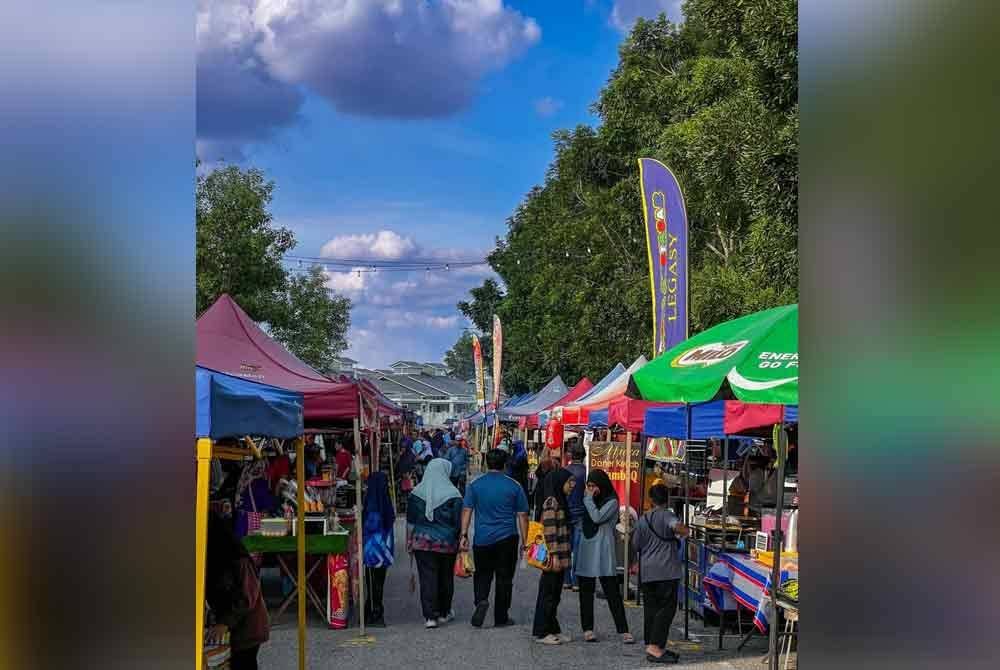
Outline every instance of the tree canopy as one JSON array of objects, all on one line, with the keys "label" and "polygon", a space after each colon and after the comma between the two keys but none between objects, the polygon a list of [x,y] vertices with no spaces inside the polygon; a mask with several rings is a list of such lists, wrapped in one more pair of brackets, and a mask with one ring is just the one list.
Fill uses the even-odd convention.
[{"label": "tree canopy", "polygon": [[347,346],[346,336],[350,321],[350,299],[333,294],[326,286],[326,278],[321,268],[313,265],[302,276],[292,277],[283,267],[282,258],[296,243],[291,230],[274,226],[269,207],[275,187],[259,169],[228,165],[199,176],[196,186],[196,308],[199,315],[226,292],[256,321],[267,326],[272,336],[302,360],[320,371],[329,371],[335,359]]},{"label": "tree canopy", "polygon": [[684,191],[690,227],[690,330],[693,334],[722,321],[798,299],[797,214],[798,144],[797,64],[797,7],[794,0],[687,0],[684,23],[676,26],[664,17],[638,21],[619,49],[619,63],[592,108],[601,121],[597,127],[583,126],[554,133],[554,156],[542,183],[528,193],[507,222],[507,232],[488,259],[504,285],[489,280],[458,307],[485,333],[494,310],[504,323],[504,385],[511,393],[535,389],[557,373],[567,380],[602,377],[614,362],[650,353],[651,333],[647,260],[637,158],[657,158],[674,170]]}]

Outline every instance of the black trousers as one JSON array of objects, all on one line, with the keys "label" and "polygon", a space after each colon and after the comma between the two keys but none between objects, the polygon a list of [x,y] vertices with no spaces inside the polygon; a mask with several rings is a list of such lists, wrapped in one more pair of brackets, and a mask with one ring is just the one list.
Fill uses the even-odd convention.
[{"label": "black trousers", "polygon": [[641,588],[643,596],[644,618],[644,640],[646,644],[665,648],[669,635],[669,630],[677,608],[679,579],[642,583]]},{"label": "black trousers", "polygon": [[[602,590],[607,600],[618,633],[623,634],[629,632],[627,619],[621,593],[618,587],[618,579],[614,576],[605,576],[599,578]],[[577,575],[578,581],[582,630],[587,631],[594,631],[594,600],[597,578]]]},{"label": "black trousers", "polygon": [[415,551],[414,553],[418,569],[422,612],[425,619],[434,619],[447,616],[451,609],[454,592],[454,567],[456,554],[449,554],[426,551]]},{"label": "black trousers", "polygon": [[231,670],[258,670],[257,656],[260,648],[258,645],[244,650],[232,651],[229,663]]},{"label": "black trousers", "polygon": [[516,535],[491,545],[473,546],[475,567],[474,578],[474,595],[476,604],[488,601],[494,577],[496,578],[496,591],[494,607],[494,623],[499,624],[506,623],[512,598],[513,582],[518,555],[518,545],[519,539]]},{"label": "black trousers", "polygon": [[365,567],[365,573],[366,605],[366,617],[369,621],[382,619],[384,614],[383,600],[384,586],[388,567]]},{"label": "black trousers", "polygon": [[533,625],[533,634],[537,639],[549,635],[558,635],[562,632],[557,619],[558,608],[563,588],[564,571],[557,572],[542,572],[539,581],[538,597],[536,603],[536,610]]}]

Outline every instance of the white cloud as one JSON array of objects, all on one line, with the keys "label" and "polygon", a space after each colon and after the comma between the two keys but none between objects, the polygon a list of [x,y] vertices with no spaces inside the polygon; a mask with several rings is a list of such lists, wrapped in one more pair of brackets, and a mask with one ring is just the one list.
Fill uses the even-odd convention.
[{"label": "white cloud", "polygon": [[638,18],[654,19],[661,13],[666,13],[668,18],[676,23],[683,21],[682,0],[616,0],[613,4],[610,19],[611,24],[620,31],[627,32],[631,30]]},{"label": "white cloud", "polygon": [[391,230],[382,230],[377,233],[339,236],[330,240],[322,247],[321,256],[332,258],[344,258],[366,260],[397,260],[414,254],[417,250],[417,246],[411,238],[404,237]]},{"label": "white cloud", "polygon": [[437,0],[433,2],[390,0],[199,0],[196,27],[198,46],[198,139],[247,143],[270,139],[278,129],[296,124],[304,98],[303,89],[324,97],[342,112],[363,116],[409,119],[446,117],[465,108],[475,98],[484,75],[502,68],[540,40],[541,31],[536,21],[507,6],[502,0]]},{"label": "white cloud", "polygon": [[[491,268],[485,264],[448,270],[397,272],[388,270],[351,272],[328,270],[328,287],[351,298],[353,303],[349,355],[370,367],[383,367],[397,359],[439,360],[454,343],[468,321],[457,311],[457,303],[468,298],[468,290],[480,285],[486,277],[496,277]],[[446,247],[429,247],[387,228],[370,234],[337,236],[323,245],[323,256],[367,260],[434,259],[442,261],[485,257],[485,251]]]},{"label": "white cloud", "polygon": [[537,100],[534,103],[534,108],[537,114],[542,117],[550,117],[557,113],[562,108],[564,103],[560,100],[555,99],[547,96]]}]

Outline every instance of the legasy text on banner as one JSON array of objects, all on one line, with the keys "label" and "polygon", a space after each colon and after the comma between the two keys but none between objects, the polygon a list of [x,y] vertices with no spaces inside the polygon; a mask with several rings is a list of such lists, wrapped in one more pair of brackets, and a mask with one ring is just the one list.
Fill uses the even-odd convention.
[{"label": "legasy text on banner", "polygon": [[653,358],[688,338],[688,224],[683,194],[673,173],[661,163],[653,159],[641,158],[639,163],[651,288],[653,320]]}]

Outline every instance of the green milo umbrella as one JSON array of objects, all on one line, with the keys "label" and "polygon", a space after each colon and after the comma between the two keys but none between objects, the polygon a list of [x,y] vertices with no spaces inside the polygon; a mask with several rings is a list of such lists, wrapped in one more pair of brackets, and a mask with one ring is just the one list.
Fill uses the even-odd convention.
[{"label": "green milo umbrella", "polygon": [[798,305],[794,304],[766,310],[717,325],[673,347],[634,373],[632,377],[643,399],[654,401],[695,403],[712,400],[727,380],[735,396],[742,401],[761,403],[798,404]]}]

